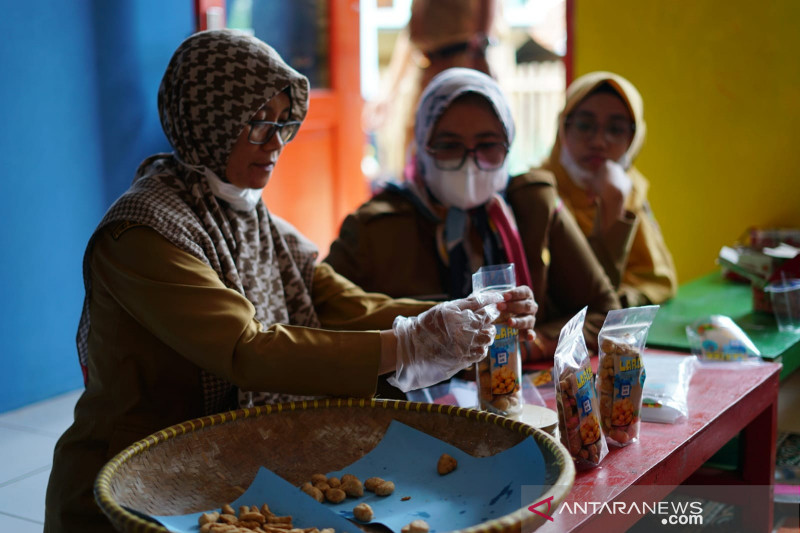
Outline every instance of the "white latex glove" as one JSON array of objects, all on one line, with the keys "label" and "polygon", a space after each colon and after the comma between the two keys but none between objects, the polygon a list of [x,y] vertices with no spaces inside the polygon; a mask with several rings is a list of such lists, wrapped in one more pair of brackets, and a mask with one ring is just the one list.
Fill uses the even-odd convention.
[{"label": "white latex glove", "polygon": [[500,314],[495,305],[505,300],[501,291],[484,291],[477,295],[473,294],[469,298],[440,303],[416,317],[397,317],[392,325],[397,341],[397,360],[395,376],[388,378],[388,382],[404,392],[429,386],[450,378],[461,370],[485,357],[496,333],[493,322]]},{"label": "white latex glove", "polygon": [[589,185],[592,193],[599,198],[602,213],[601,217],[602,229],[606,230],[616,221],[624,217],[625,211],[625,204],[632,188],[632,182],[622,166],[614,161],[606,160],[605,164],[599,167]]}]

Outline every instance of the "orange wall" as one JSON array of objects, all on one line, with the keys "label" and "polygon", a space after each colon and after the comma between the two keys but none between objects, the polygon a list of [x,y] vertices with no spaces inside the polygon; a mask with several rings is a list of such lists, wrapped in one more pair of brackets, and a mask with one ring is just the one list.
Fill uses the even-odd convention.
[{"label": "orange wall", "polygon": [[651,182],[650,201],[677,264],[681,283],[715,269],[715,259],[721,246],[732,243],[748,226],[800,226],[800,187],[796,184],[800,168],[800,2],[793,0],[754,2],[750,0],[699,0],[680,2],[673,0],[575,0],[574,76],[597,70],[613,70],[633,81],[644,97],[648,136],[637,166]]},{"label": "orange wall", "polygon": [[360,94],[359,23],[358,0],[329,0],[330,59],[331,89],[312,89],[308,114],[297,136],[284,150],[268,185],[264,190],[264,200],[270,212],[285,219],[316,244],[320,251],[320,260],[326,256],[330,245],[337,235],[342,219],[369,198],[369,184],[361,169],[361,161],[366,140],[360,122],[362,99]]}]

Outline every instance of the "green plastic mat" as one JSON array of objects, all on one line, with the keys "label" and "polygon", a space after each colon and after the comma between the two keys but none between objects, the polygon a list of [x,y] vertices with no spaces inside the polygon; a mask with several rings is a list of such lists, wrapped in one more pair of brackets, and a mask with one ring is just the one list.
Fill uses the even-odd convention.
[{"label": "green plastic mat", "polygon": [[686,326],[697,320],[710,315],[723,315],[731,317],[749,337],[760,351],[764,359],[782,363],[781,380],[787,376],[800,365],[800,334],[779,332],[774,317],[770,314],[753,311],[750,285],[734,282],[726,279],[717,271],[680,286],[677,295],[671,300],[662,305],[648,334],[647,345],[651,347],[657,347],[682,351],[690,351],[690,345],[685,330]]}]

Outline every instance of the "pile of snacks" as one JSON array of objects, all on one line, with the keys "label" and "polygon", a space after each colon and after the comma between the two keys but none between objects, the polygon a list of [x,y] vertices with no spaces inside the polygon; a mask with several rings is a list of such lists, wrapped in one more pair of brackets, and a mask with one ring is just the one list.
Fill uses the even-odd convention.
[{"label": "pile of snacks", "polygon": [[[344,474],[339,478],[322,474],[313,474],[310,482],[304,483],[300,488],[304,492],[319,502],[341,503],[346,497],[357,498],[363,497],[365,489],[379,496],[388,496],[395,491],[394,483],[378,477],[371,477],[362,482],[353,474]],[[437,470],[440,475],[446,475],[457,468],[457,460],[444,452],[440,457],[437,463]],[[359,522],[371,522],[374,517],[373,509],[366,503],[362,502],[353,507],[353,515]],[[402,533],[428,533],[429,525],[423,520],[415,520],[400,529]],[[279,532],[273,531],[265,531],[269,533],[335,533],[333,529],[319,530],[315,528],[292,530],[290,527]],[[217,533],[217,530],[207,530],[202,533]],[[411,497],[405,496],[400,501],[407,501]],[[289,519],[291,525],[291,517],[284,517]],[[230,533],[237,533],[234,529]],[[263,507],[268,509],[265,503]]]},{"label": "pile of snacks", "polygon": [[240,507],[238,513],[228,504],[223,505],[219,512],[203,513],[198,520],[200,533],[250,533],[254,531],[260,533],[336,533],[333,528],[320,529],[316,528],[310,528],[298,529],[293,527],[291,516],[278,516],[271,511],[265,502],[260,508],[256,505]]},{"label": "pile of snacks", "polygon": [[[341,479],[334,477],[328,477],[323,474],[314,474],[309,482],[304,483],[300,488],[304,492],[316,500],[321,503],[325,501],[333,503],[340,503],[347,497],[357,498],[363,496],[364,492],[364,487],[358,478],[350,474],[343,475]],[[393,491],[393,483],[391,488]],[[385,490],[388,490],[388,485]]]}]

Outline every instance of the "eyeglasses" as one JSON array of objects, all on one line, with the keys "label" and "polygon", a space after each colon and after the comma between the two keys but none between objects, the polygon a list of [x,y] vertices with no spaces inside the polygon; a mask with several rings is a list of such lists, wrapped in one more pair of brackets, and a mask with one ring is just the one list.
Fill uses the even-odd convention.
[{"label": "eyeglasses", "polygon": [[508,152],[508,144],[499,142],[485,143],[479,143],[473,148],[468,149],[464,144],[452,142],[442,142],[427,147],[427,152],[433,156],[434,165],[441,170],[456,170],[461,168],[466,160],[468,154],[472,154],[476,166],[482,170],[495,170],[502,167]]},{"label": "eyeglasses", "polygon": [[262,145],[269,142],[277,132],[280,139],[283,144],[293,140],[302,122],[293,121],[282,123],[260,120],[252,120],[248,123],[250,126],[250,131],[248,139],[251,144]]},{"label": "eyeglasses", "polygon": [[[635,123],[622,119],[614,120],[602,127],[604,139],[611,144],[621,144],[629,142],[635,130]],[[584,142],[591,141],[595,136],[600,128],[596,121],[582,118],[568,118],[565,122],[566,133]]]}]

